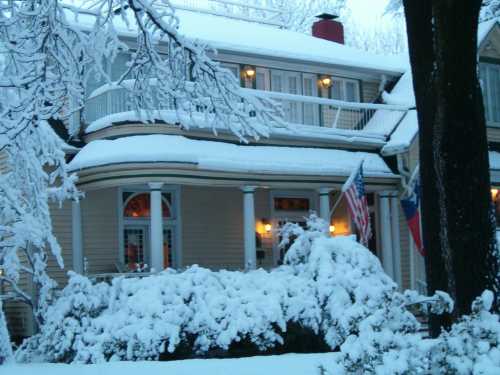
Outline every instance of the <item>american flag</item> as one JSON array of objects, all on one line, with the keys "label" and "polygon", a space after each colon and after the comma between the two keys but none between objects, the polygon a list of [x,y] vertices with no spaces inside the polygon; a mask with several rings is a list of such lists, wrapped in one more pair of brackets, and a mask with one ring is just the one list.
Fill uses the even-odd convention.
[{"label": "american flag", "polygon": [[353,172],[342,188],[342,192],[346,197],[348,204],[348,208],[353,221],[357,228],[359,233],[360,241],[364,246],[368,246],[368,242],[372,235],[370,224],[370,217],[363,179],[363,170],[362,166],[363,162],[361,162],[357,168]]}]

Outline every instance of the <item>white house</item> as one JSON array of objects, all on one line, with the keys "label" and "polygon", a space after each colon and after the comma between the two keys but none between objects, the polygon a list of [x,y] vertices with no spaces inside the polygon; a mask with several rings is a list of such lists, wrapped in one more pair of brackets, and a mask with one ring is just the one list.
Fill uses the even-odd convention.
[{"label": "white house", "polygon": [[[90,82],[89,97],[80,118],[83,129],[80,140],[69,152],[70,168],[79,175],[78,187],[86,194],[80,202],[68,202],[52,211],[55,232],[62,247],[66,267],[61,271],[54,262],[49,265],[50,274],[63,286],[69,269],[100,279],[142,268],[148,271],[171,267],[179,269],[195,264],[213,269],[234,269],[269,268],[279,265],[284,253],[278,247],[280,226],[286,221],[302,223],[312,210],[331,223],[332,236],[356,233],[343,200],[330,218],[330,210],[339,195],[340,188],[359,161],[364,158],[364,173],[374,235],[368,247],[380,258],[385,270],[404,288],[425,289],[421,258],[412,248],[412,242],[399,203],[399,196],[418,158],[416,114],[406,57],[372,55],[343,45],[343,25],[327,15],[318,20],[311,36],[286,30],[269,17],[259,19],[222,14],[209,9],[192,9],[182,5],[177,12],[181,34],[207,42],[219,51],[214,58],[234,73],[245,90],[280,101],[285,111],[287,127],[274,129],[269,137],[243,144],[229,132],[222,130],[216,134],[194,122],[188,131],[179,126],[171,103],[159,103],[160,110],[171,111],[172,122],[142,123],[124,99],[124,89],[101,87],[103,82]],[[500,138],[500,51],[500,30],[496,21],[481,26],[481,71],[486,77],[488,111],[488,133],[493,147]],[[29,310],[13,302],[7,309],[13,336],[28,335],[32,328]],[[493,186],[500,186],[500,154],[492,152]],[[112,78],[124,71],[124,56],[119,56],[109,68]],[[124,29],[122,37],[126,42],[128,30]]]}]

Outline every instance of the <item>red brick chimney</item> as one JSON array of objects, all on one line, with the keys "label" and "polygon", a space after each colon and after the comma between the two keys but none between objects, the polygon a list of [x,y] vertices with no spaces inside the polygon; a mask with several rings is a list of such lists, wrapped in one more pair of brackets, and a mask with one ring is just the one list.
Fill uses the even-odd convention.
[{"label": "red brick chimney", "polygon": [[344,31],[343,24],[335,20],[338,16],[331,14],[323,13],[315,17],[320,19],[314,23],[312,27],[312,35],[318,38],[320,38],[334,42],[344,44]]}]

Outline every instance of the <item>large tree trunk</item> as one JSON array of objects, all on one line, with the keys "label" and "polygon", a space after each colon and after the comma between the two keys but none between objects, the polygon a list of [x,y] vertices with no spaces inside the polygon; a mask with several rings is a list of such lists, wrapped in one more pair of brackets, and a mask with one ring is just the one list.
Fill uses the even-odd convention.
[{"label": "large tree trunk", "polygon": [[[414,87],[418,112],[420,149],[420,166],[422,185],[422,218],[424,246],[426,250],[426,268],[429,293],[439,290],[447,291],[456,300],[455,317],[469,312],[471,303],[486,287],[498,294],[498,261],[496,257],[495,232],[495,223],[490,211],[491,207],[488,150],[482,95],[477,75],[477,28],[481,0],[404,0]],[[431,334],[438,335],[441,326],[448,326],[454,316],[431,316]]]}]

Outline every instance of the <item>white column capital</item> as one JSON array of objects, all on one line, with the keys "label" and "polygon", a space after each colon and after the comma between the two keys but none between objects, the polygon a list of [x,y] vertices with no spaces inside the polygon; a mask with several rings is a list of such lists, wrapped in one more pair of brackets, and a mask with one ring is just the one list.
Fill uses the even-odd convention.
[{"label": "white column capital", "polygon": [[152,182],[148,183],[149,188],[152,190],[160,190],[164,184],[165,183],[159,182]]},{"label": "white column capital", "polygon": [[244,186],[240,188],[243,192],[243,193],[247,194],[248,193],[254,193],[256,189],[256,187],[254,186]]},{"label": "white column capital", "polygon": [[382,191],[378,192],[378,195],[382,198],[390,198],[397,197],[398,195],[398,191],[392,190],[388,190],[386,191]]},{"label": "white column capital", "polygon": [[318,189],[317,190],[320,195],[326,195],[330,194],[331,191],[333,191],[333,188],[322,187]]}]

